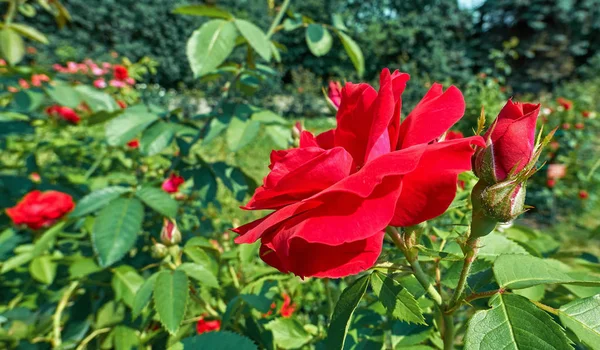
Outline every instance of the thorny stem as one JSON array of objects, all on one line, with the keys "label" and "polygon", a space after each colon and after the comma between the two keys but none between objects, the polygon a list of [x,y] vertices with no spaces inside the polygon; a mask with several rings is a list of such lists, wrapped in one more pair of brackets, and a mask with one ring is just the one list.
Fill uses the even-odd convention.
[{"label": "thorny stem", "polygon": [[435,288],[435,287],[429,280],[426,274],[423,270],[418,261],[416,254],[412,254],[408,251],[413,247],[407,247],[405,243],[397,229],[393,227],[388,227],[388,233],[392,239],[395,245],[403,252],[412,268],[414,274],[416,278],[433,300],[440,308],[443,304],[442,297]]},{"label": "thorny stem", "polygon": [[109,332],[112,329],[110,327],[98,329],[89,334],[85,339],[83,339],[76,349],[77,350],[82,350],[86,349],[87,344],[91,342],[95,337],[101,334]]},{"label": "thorny stem", "polygon": [[448,305],[448,309],[454,309],[457,305],[461,303],[461,298],[465,290],[466,286],[467,279],[471,269],[472,265],[475,260],[478,249],[479,238],[469,238],[465,244],[463,248],[465,256],[462,269],[457,287],[454,292],[450,301]]},{"label": "thorny stem", "polygon": [[275,32],[276,27],[278,26],[282,19],[286,11],[290,4],[291,0],[285,0],[281,6],[279,11],[269,29],[266,35],[267,39],[270,39]]},{"label": "thorny stem", "polygon": [[70,298],[73,293],[79,285],[79,281],[73,281],[69,286],[65,292],[60,300],[56,310],[53,316],[53,348],[59,348],[62,342],[61,335],[61,322],[62,314],[67,305]]}]

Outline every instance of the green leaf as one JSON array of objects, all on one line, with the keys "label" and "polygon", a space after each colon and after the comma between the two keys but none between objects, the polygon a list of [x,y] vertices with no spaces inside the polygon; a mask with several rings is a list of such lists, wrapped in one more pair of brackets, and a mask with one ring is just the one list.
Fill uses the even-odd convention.
[{"label": "green leaf", "polygon": [[178,202],[174,199],[168,194],[161,189],[153,187],[145,186],[139,190],[135,192],[136,196],[152,209],[166,217],[173,218],[177,215],[178,207]]},{"label": "green leaf", "polygon": [[1,264],[0,274],[3,274],[19,267],[27,263],[33,259],[33,256],[31,252],[23,252],[8,259]]},{"label": "green leaf", "polygon": [[289,145],[292,140],[291,136],[291,128],[280,125],[269,125],[265,128],[267,133],[271,139],[279,149],[286,149]]},{"label": "green leaf", "polygon": [[132,311],[132,316],[135,320],[141,313],[144,308],[149,302],[153,292],[155,284],[158,275],[159,274],[155,273],[148,278],[139,288],[136,293],[133,300]]},{"label": "green leaf", "polygon": [[187,43],[187,55],[190,65],[195,77],[200,77],[216,69],[229,55],[233,50],[238,33],[235,26],[232,22],[219,19],[215,19],[203,24],[198,30],[194,31]]},{"label": "green leaf", "polygon": [[309,333],[304,329],[299,322],[291,318],[278,318],[265,325],[265,328],[273,332],[273,336],[278,347],[284,349],[294,349],[302,347],[305,344],[310,341],[311,337]]},{"label": "green leaf", "polygon": [[225,10],[213,6],[203,5],[187,5],[185,6],[181,6],[172,11],[175,14],[192,15],[228,19],[232,19],[233,15]]},{"label": "green leaf", "polygon": [[222,162],[218,162],[211,165],[218,178],[220,178],[224,185],[233,193],[236,200],[242,201],[247,193],[254,190],[251,184],[252,179],[245,175],[239,168],[230,166]]},{"label": "green leaf", "polygon": [[345,25],[342,17],[341,14],[337,13],[332,15],[332,23],[334,27],[340,30],[347,31],[348,29]]},{"label": "green leaf", "polygon": [[110,300],[102,306],[99,310],[96,315],[96,323],[95,325],[97,329],[121,323],[125,316],[125,306],[121,303],[119,303],[113,300]]},{"label": "green leaf", "polygon": [[59,81],[55,81],[55,84],[46,86],[44,90],[49,95],[52,100],[58,104],[72,108],[79,106],[82,101],[82,97],[75,88],[65,83]]},{"label": "green leaf", "polygon": [[164,270],[159,272],[156,281],[153,294],[155,307],[160,321],[170,334],[174,334],[177,332],[185,314],[188,294],[188,279],[186,274],[182,271],[177,270],[173,271],[168,271]]},{"label": "green leaf", "polygon": [[56,236],[63,231],[63,227],[64,228],[66,224],[65,220],[56,224],[44,232],[42,236],[35,242],[33,250],[31,252],[32,256],[37,256],[41,254],[52,246],[53,246]]},{"label": "green leaf", "polygon": [[262,313],[266,313],[270,311],[272,302],[272,300],[268,298],[263,295],[249,294],[240,294],[239,297],[250,306],[255,309]]},{"label": "green leaf", "polygon": [[583,299],[576,300],[563,306],[559,310],[559,317],[563,325],[572,330],[580,340],[594,350],[600,349],[600,294]]},{"label": "green leaf", "polygon": [[112,287],[115,294],[115,300],[118,301],[123,300],[125,304],[131,307],[133,306],[135,296],[140,287],[144,283],[144,279],[138,274],[137,270],[130,266],[126,265],[121,265],[113,270]]},{"label": "green leaf", "polygon": [[140,143],[140,149],[143,154],[151,156],[159,153],[169,146],[173,140],[174,136],[174,130],[169,123],[159,121],[143,132]]},{"label": "green leaf", "polygon": [[211,170],[208,165],[203,165],[205,166],[191,168],[189,171],[194,183],[193,187],[199,192],[199,197],[202,203],[202,204],[206,205],[208,203],[213,202],[216,198],[218,186],[214,173]]},{"label": "green leaf", "polygon": [[264,124],[278,124],[287,125],[288,123],[284,118],[277,114],[269,110],[261,110],[257,112],[252,114],[251,119],[260,122]]},{"label": "green leaf", "polygon": [[284,20],[283,25],[285,31],[292,31],[301,27],[302,27],[303,23],[303,18],[301,14],[296,13],[291,16],[291,17]]},{"label": "green leaf", "polygon": [[105,127],[105,131],[108,144],[114,146],[124,145],[125,144],[133,139],[151,124],[159,118],[156,115],[146,111],[138,110],[133,110],[127,109],[124,113],[108,122]]},{"label": "green leaf", "polygon": [[186,275],[196,280],[201,283],[200,286],[205,286],[211,288],[219,288],[219,283],[217,278],[210,269],[210,268],[202,264],[196,263],[183,263],[176,269],[186,273]]},{"label": "green leaf", "polygon": [[79,94],[82,100],[88,105],[92,112],[97,112],[102,111],[113,112],[121,109],[112,96],[93,87],[85,85],[80,85],[74,88]]},{"label": "green leaf", "polygon": [[250,143],[258,134],[260,130],[260,124],[258,121],[246,119],[235,117],[231,121],[227,129],[226,137],[228,148],[232,151],[236,151],[242,148]]},{"label": "green leaf", "polygon": [[371,275],[369,274],[356,280],[342,292],[334,310],[329,327],[326,341],[327,349],[343,349],[352,316],[355,310],[366,291],[370,281]]},{"label": "green leaf", "polygon": [[182,340],[184,350],[258,350],[257,346],[249,339],[233,332],[223,331],[219,332],[210,332],[195,336],[186,338]]},{"label": "green leaf", "polygon": [[525,255],[502,255],[496,259],[493,267],[494,275],[499,286],[503,288],[518,289],[525,288],[541,284],[571,284],[594,285],[600,285],[600,280],[597,279],[588,281],[573,277],[562,271],[558,262]]},{"label": "green leaf", "polygon": [[492,262],[495,261],[498,256],[508,254],[516,254],[529,255],[525,249],[517,243],[500,234],[492,233],[486,236],[485,236],[480,239],[480,248],[477,256],[484,259]]},{"label": "green leaf", "polygon": [[93,258],[77,258],[76,260],[72,261],[69,267],[69,275],[71,279],[75,279],[90,275],[101,270],[102,269],[98,266]]},{"label": "green leaf", "polygon": [[355,68],[359,76],[363,76],[365,68],[365,63],[363,54],[360,48],[356,42],[346,34],[340,31],[336,31],[343,45]]},{"label": "green leaf", "polygon": [[315,56],[319,57],[324,55],[328,53],[331,49],[333,40],[331,35],[327,29],[324,26],[316,24],[310,24],[306,30],[305,36],[307,44],[310,50]]},{"label": "green leaf", "polygon": [[234,22],[242,36],[247,40],[249,44],[264,60],[269,61],[271,57],[271,51],[270,42],[263,31],[258,27],[252,23],[245,20],[237,19]]},{"label": "green leaf", "polygon": [[465,338],[465,350],[474,349],[484,350],[509,349],[549,349],[572,349],[563,329],[545,312],[540,310],[524,297],[510,294],[501,294],[494,297],[491,301],[492,309],[476,312],[469,322]]},{"label": "green leaf", "polygon": [[92,192],[79,200],[75,209],[70,214],[71,217],[80,217],[96,211],[104,207],[124,193],[130,192],[129,188],[118,186],[110,186]]},{"label": "green leaf", "polygon": [[139,339],[136,330],[122,325],[119,325],[112,331],[113,335],[114,350],[126,350],[137,349],[139,344]]},{"label": "green leaf", "polygon": [[29,266],[29,270],[32,277],[36,280],[40,282],[48,285],[52,284],[57,272],[57,263],[53,261],[52,257],[48,255],[37,257],[31,261]]},{"label": "green leaf", "polygon": [[0,53],[6,60],[9,64],[14,65],[20,62],[23,58],[25,54],[25,45],[21,36],[15,31],[8,27],[0,30]]},{"label": "green leaf", "polygon": [[379,272],[375,272],[371,278],[371,285],[375,294],[379,299],[389,313],[399,320],[421,324],[425,324],[422,312],[416,300],[410,292],[398,283],[388,276],[386,276]]},{"label": "green leaf", "polygon": [[39,42],[43,44],[48,44],[49,42],[46,36],[42,33],[36,29],[30,26],[22,24],[11,23],[10,28],[23,36],[35,41]]},{"label": "green leaf", "polygon": [[138,234],[142,227],[143,213],[143,205],[137,198],[118,198],[113,201],[100,212],[94,223],[92,230],[92,240],[94,248],[98,255],[100,265],[104,267],[108,266],[120,260],[135,244]]}]

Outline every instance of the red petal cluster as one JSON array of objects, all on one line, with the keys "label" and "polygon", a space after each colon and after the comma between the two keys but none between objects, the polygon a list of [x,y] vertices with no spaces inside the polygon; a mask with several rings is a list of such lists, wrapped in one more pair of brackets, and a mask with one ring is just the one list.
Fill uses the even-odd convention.
[{"label": "red petal cluster", "polygon": [[307,276],[336,278],[358,273],[373,266],[381,251],[385,227],[390,226],[411,226],[438,216],[446,210],[454,198],[458,173],[471,169],[472,145],[484,146],[483,139],[479,136],[439,142],[440,137],[463,116],[465,105],[461,92],[453,86],[443,91],[441,84],[435,84],[409,115],[402,122],[400,116],[402,102],[401,95],[409,78],[408,74],[386,70],[381,72],[379,92],[367,84],[347,83],[342,90],[336,128],[315,136],[306,130],[301,133],[299,148],[271,152],[270,172],[244,209],[253,210],[274,209],[268,216],[235,229],[237,243],[251,243],[261,239],[260,257],[267,263],[283,272],[291,272],[302,277]]},{"label": "red petal cluster", "polygon": [[6,209],[6,213],[12,220],[15,225],[25,225],[32,229],[38,229],[50,226],[56,221],[72,210],[75,205],[71,196],[67,194],[56,191],[49,191],[43,192],[37,190],[27,193],[19,203],[14,207]]}]

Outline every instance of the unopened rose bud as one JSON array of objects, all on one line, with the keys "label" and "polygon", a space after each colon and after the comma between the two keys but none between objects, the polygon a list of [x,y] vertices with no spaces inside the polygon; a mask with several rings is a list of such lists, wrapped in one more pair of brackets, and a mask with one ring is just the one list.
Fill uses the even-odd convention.
[{"label": "unopened rose bud", "polygon": [[152,246],[151,251],[151,256],[156,259],[161,259],[165,257],[168,253],[168,248],[164,245],[160,243],[156,243]]},{"label": "unopened rose bud", "polygon": [[525,168],[532,159],[535,147],[536,131],[536,123],[540,108],[539,104],[514,102],[510,99],[503,108],[495,121],[484,136],[486,147],[478,149],[473,158],[473,169],[478,177],[490,185],[503,181],[511,174],[516,174]]},{"label": "unopened rose bud", "polygon": [[300,122],[296,122],[292,128],[292,135],[294,139],[299,139],[301,134],[303,130],[302,124]]},{"label": "unopened rose bud", "polygon": [[580,130],[584,129],[584,124],[582,123],[577,123],[573,126],[575,126],[575,129]]},{"label": "unopened rose bud", "polygon": [[486,188],[481,195],[482,208],[484,209],[486,216],[500,222],[508,222],[513,220],[524,212],[524,206],[526,191],[525,184],[519,184],[513,181],[506,181]]},{"label": "unopened rose bud", "polygon": [[338,82],[330,81],[326,97],[327,101],[333,109],[337,110],[339,107],[341,103],[341,95],[342,87],[340,83]]},{"label": "unopened rose bud", "polygon": [[584,190],[580,190],[578,194],[579,198],[583,200],[587,199],[589,198],[589,194],[588,192]]},{"label": "unopened rose bud", "polygon": [[32,172],[29,177],[31,181],[35,182],[36,183],[40,183],[41,181],[41,176],[36,172]]},{"label": "unopened rose bud", "polygon": [[173,219],[164,218],[163,226],[160,237],[161,241],[164,245],[169,246],[175,245],[181,242],[181,233],[178,228],[176,223]]}]

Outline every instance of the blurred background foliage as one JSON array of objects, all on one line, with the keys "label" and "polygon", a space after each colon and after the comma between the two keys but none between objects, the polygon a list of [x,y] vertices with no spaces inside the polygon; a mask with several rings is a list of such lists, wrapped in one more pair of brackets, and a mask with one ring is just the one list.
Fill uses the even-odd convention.
[{"label": "blurred background foliage", "polygon": [[[549,91],[565,81],[584,77],[581,67],[593,66],[598,69],[600,50],[600,0],[495,0],[491,1],[421,0],[414,1],[392,0],[361,1],[357,0],[306,0],[293,2],[289,11],[310,14],[316,22],[331,23],[331,14],[338,14],[356,39],[366,56],[365,77],[370,80],[376,78],[382,66],[396,68],[410,73],[421,90],[411,90],[409,101],[421,96],[427,82],[451,79],[455,84],[467,84],[477,72],[501,73],[515,93]],[[40,16],[30,19],[31,24],[49,35],[50,45],[37,47],[44,59],[57,62],[78,61],[90,56],[100,58],[113,50],[135,61],[145,56],[153,57],[160,65],[159,74],[147,78],[165,88],[196,87],[185,54],[185,44],[192,31],[207,19],[190,16],[178,16],[171,13],[173,8],[193,2],[185,0],[69,0],[66,5],[72,15],[72,22],[63,30],[58,30],[50,16]],[[305,45],[297,45],[304,40],[303,36],[276,36],[290,51],[282,57],[279,68],[283,84],[292,86],[299,78],[297,72],[308,74],[324,81],[334,78],[357,80],[351,64],[336,41],[332,50],[323,57],[314,57]],[[205,2],[225,8],[262,27],[268,27],[269,18],[263,14],[276,11],[264,0],[214,0]]]}]

